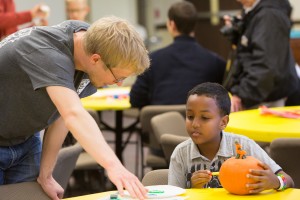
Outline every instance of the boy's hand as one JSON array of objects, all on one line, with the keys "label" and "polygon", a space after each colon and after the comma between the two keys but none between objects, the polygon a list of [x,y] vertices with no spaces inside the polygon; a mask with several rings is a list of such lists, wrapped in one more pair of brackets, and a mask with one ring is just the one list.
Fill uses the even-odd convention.
[{"label": "boy's hand", "polygon": [[192,188],[203,188],[204,185],[208,183],[211,179],[211,172],[207,170],[199,170],[195,172],[194,172],[191,178]]},{"label": "boy's hand", "polygon": [[258,193],[264,190],[270,189],[274,189],[279,188],[280,184],[278,179],[274,173],[271,170],[269,166],[265,164],[260,162],[259,165],[260,166],[264,169],[262,170],[256,170],[250,169],[249,171],[250,173],[246,176],[249,178],[255,181],[255,183],[250,183],[246,185],[250,190],[249,189],[249,193],[253,194],[254,193]]}]

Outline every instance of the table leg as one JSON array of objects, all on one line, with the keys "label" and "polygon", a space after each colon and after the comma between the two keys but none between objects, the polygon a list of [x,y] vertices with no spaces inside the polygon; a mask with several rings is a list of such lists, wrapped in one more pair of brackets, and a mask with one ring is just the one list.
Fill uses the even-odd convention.
[{"label": "table leg", "polygon": [[114,113],[116,114],[115,119],[116,119],[115,130],[115,150],[117,157],[121,160],[119,161],[123,162],[122,154],[123,146],[123,137],[122,139],[123,131],[123,112],[122,110],[118,110]]},{"label": "table leg", "polygon": [[122,154],[123,150],[123,139],[122,135],[125,130],[123,128],[123,111],[121,110],[116,110],[115,113],[115,127],[112,127],[102,120],[100,111],[98,111],[98,113],[100,120],[101,124],[106,128],[104,129],[112,131],[115,133],[115,152],[120,161],[123,162]]}]

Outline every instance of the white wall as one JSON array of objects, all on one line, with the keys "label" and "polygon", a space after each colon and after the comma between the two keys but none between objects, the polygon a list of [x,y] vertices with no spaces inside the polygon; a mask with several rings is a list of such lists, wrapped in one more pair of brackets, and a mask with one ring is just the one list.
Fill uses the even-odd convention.
[{"label": "white wall", "polygon": [[50,9],[51,9],[49,19],[49,25],[52,25],[57,24],[65,20],[66,19],[65,10],[65,5],[64,0],[14,0],[16,5],[16,10],[19,11],[28,10],[32,8],[35,5],[42,2],[48,5],[49,5]]},{"label": "white wall", "polygon": [[300,1],[298,0],[290,0],[290,2],[293,8],[292,19],[295,20],[300,20]]},{"label": "white wall", "polygon": [[[109,15],[113,15],[124,18],[128,20],[132,23],[137,23],[137,0],[90,0],[91,11],[90,14],[90,21],[92,22],[96,20],[101,17]],[[17,11],[21,11],[31,9],[34,5],[42,2],[50,6],[51,11],[49,18],[49,25],[59,24],[60,22],[66,20],[65,8],[65,4],[64,0],[15,0],[16,7]]]},{"label": "white wall", "polygon": [[90,18],[91,16],[91,21],[94,21],[104,16],[113,15],[123,18],[131,22],[132,23],[137,23],[137,0],[92,0],[91,3],[91,11]]}]

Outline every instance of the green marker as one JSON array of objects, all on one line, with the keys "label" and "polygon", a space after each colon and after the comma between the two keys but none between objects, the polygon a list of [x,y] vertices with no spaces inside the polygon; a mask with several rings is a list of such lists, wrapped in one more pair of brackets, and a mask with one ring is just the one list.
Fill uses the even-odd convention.
[{"label": "green marker", "polygon": [[151,190],[147,193],[154,194],[160,194],[165,192],[162,190]]},{"label": "green marker", "polygon": [[110,196],[110,200],[121,200],[118,198],[118,194],[111,194]]}]

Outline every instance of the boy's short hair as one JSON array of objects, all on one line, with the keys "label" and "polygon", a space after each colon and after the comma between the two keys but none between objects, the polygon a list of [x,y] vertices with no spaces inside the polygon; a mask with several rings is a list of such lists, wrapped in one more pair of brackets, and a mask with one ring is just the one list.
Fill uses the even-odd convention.
[{"label": "boy's short hair", "polygon": [[196,24],[197,18],[197,11],[195,7],[191,2],[183,1],[175,3],[169,8],[168,15],[169,20],[173,20],[175,23],[178,31],[183,34],[188,35],[194,30]]},{"label": "boy's short hair", "polygon": [[202,83],[196,86],[191,90],[188,92],[188,96],[187,98],[192,95],[202,96],[202,95],[215,99],[216,103],[219,108],[221,115],[225,116],[230,114],[231,104],[230,98],[227,90],[221,85],[217,83],[205,82],[207,83]]},{"label": "boy's short hair", "polygon": [[123,19],[113,16],[101,18],[95,22],[89,27],[84,36],[84,49],[87,54],[99,54],[104,63],[109,67],[118,67],[129,68],[133,70],[136,74],[140,74],[146,70],[149,67],[150,63],[148,52],[143,42],[143,40],[139,34],[131,24],[127,21]]}]

